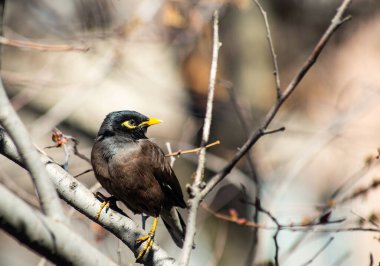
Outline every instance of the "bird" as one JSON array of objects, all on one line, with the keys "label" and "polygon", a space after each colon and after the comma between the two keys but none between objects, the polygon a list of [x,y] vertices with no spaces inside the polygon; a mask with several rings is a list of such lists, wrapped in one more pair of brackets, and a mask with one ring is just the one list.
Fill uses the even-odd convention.
[{"label": "bird", "polygon": [[[137,243],[147,242],[137,256],[137,260],[144,256],[148,249],[152,247],[159,216],[160,216],[176,245],[182,249],[186,230],[186,225],[176,207],[187,208],[179,182],[164,153],[159,146],[146,137],[148,127],[163,122],[156,118],[150,118],[136,111],[123,110],[108,113],[100,127],[91,152],[91,162],[96,178],[106,191],[129,208],[134,214],[143,214],[154,217],[152,228],[148,235],[138,238]],[[98,213],[100,216],[101,208]]]}]

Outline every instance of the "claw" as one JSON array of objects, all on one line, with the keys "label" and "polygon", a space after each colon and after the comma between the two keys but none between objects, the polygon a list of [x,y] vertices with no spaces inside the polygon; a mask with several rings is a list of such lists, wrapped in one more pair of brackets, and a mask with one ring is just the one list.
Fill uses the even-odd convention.
[{"label": "claw", "polygon": [[106,213],[110,207],[110,201],[108,200],[103,202],[102,201],[101,206],[99,210],[96,215],[95,219],[98,220],[100,217],[100,215],[103,209],[105,208],[106,209]]},{"label": "claw", "polygon": [[152,228],[149,233],[148,235],[140,237],[137,240],[136,238],[136,243],[141,243],[146,242],[145,244],[139,253],[136,259],[137,260],[138,260],[144,256],[147,251],[151,248],[152,248],[154,241],[155,233],[158,221],[158,217],[155,217],[154,221],[153,222]]},{"label": "claw", "polygon": [[117,209],[118,209],[117,205],[116,204],[117,199],[113,196],[107,197],[103,195],[99,192],[98,192],[94,195],[102,202],[100,208],[96,214],[95,219],[98,220],[99,220],[102,211],[105,207],[106,213],[111,207]]}]

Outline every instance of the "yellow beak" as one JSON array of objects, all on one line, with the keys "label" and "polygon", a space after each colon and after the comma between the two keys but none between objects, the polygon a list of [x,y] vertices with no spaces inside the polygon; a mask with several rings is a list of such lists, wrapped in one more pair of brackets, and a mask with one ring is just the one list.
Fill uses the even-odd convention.
[{"label": "yellow beak", "polygon": [[149,126],[161,123],[162,122],[163,122],[162,120],[155,118],[149,118],[149,120],[141,123],[139,126],[143,125],[147,125]]}]

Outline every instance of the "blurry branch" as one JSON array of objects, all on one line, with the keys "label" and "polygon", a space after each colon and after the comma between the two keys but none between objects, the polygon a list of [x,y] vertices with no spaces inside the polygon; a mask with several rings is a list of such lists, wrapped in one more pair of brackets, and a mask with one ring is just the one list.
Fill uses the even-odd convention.
[{"label": "blurry branch", "polygon": [[333,33],[344,23],[351,17],[343,17],[344,13],[352,0],[344,0],[338,9],[329,26],[319,41],[306,61],[293,78],[287,87],[266,115],[259,128],[253,132],[248,139],[231,160],[220,172],[213,176],[201,192],[202,199],[226,176],[227,176],[237,163],[251,148],[263,135],[283,104],[290,96],[308,71],[314,64]]},{"label": "blurry branch", "polygon": [[[277,226],[274,226],[252,222],[244,218],[239,218],[235,210],[230,210],[230,215],[226,215],[218,213],[214,211],[203,202],[201,205],[203,209],[220,219],[238,224],[238,225],[267,230],[274,230],[278,231],[278,229],[283,230],[294,232],[303,232],[324,233],[332,233],[355,232],[359,232],[380,233],[380,227],[375,225],[376,228],[359,226],[360,227],[343,227],[335,228],[333,227],[327,228],[327,226],[331,226],[345,222],[347,220],[344,218],[335,220],[327,221],[315,221],[296,223],[284,224],[274,222],[273,218],[276,219],[270,212],[261,208],[260,211],[268,215]],[[255,203],[246,202],[250,204],[255,205],[257,204]]]},{"label": "blurry branch", "polygon": [[23,189],[22,189],[20,185],[13,181],[13,179],[8,176],[5,172],[1,171],[0,172],[0,184],[4,185],[4,186],[14,194],[26,202],[31,206],[38,209],[40,208],[39,203],[36,197]]},{"label": "blurry branch", "polygon": [[175,152],[174,152],[169,151],[169,153],[165,155],[167,157],[178,156],[185,154],[198,153],[200,150],[209,148],[213,146],[221,144],[219,140],[216,141],[211,143],[205,146],[188,150],[179,150]]},{"label": "blurry branch", "polygon": [[380,179],[374,179],[371,184],[370,184],[366,187],[359,188],[355,190],[352,194],[347,196],[338,202],[339,203],[344,203],[348,201],[352,200],[358,197],[363,196],[363,197],[367,195],[371,190],[377,189],[380,185]]},{"label": "blurry branch", "polygon": [[[61,198],[83,214],[95,222],[97,222],[125,243],[133,252],[136,257],[141,248],[136,245],[136,239],[145,234],[131,219],[111,209],[108,211],[107,215],[101,215],[99,220],[95,219],[97,213],[100,208],[101,203],[96,199],[93,193],[53,161],[47,155],[39,154],[39,159],[45,166],[46,170],[50,177],[48,177],[54,184]],[[0,153],[21,166],[25,167],[24,161],[19,155],[11,139],[5,134],[4,130],[0,129]],[[172,259],[167,255],[165,251],[160,248],[156,245],[153,245],[152,251],[150,256],[144,256],[142,263],[149,265],[172,265]],[[94,265],[99,265],[95,263]]]},{"label": "blurry branch", "polygon": [[[245,138],[248,138],[250,131],[246,121],[252,120],[247,118],[242,105],[237,96],[235,88],[230,82],[224,82],[228,90],[232,104],[236,112],[238,118],[241,124]],[[248,169],[250,176],[255,184],[254,188],[255,190],[254,196],[257,198],[261,198],[261,182],[255,168],[255,167],[251,152],[246,152],[246,160],[248,165]],[[251,265],[255,260],[257,248],[259,242],[258,235],[258,231],[256,227],[252,230],[253,232],[251,246],[247,255],[246,261],[246,265]],[[255,207],[253,217],[253,222],[258,223],[260,218],[260,215],[257,209]]]},{"label": "blurry branch", "polygon": [[322,246],[320,250],[318,250],[314,256],[306,262],[300,266],[306,266],[310,264],[325,250],[331,243],[334,239],[334,237],[330,237],[328,241]]},{"label": "blurry branch", "polygon": [[63,224],[34,210],[19,198],[8,190],[2,185],[0,185],[0,193],[2,196],[0,203],[0,220],[1,228],[30,248],[44,256],[54,263],[60,265],[116,265],[113,261],[109,259],[86,241],[68,228]]},{"label": "blurry branch", "polygon": [[210,266],[216,266],[221,264],[220,261],[224,253],[225,248],[227,243],[228,243],[227,238],[228,240],[228,227],[225,223],[221,223],[223,224],[218,225],[218,229],[216,233],[216,237],[214,241],[214,243],[213,256],[211,260],[208,264]]},{"label": "blurry branch", "polygon": [[335,260],[332,262],[331,266],[339,266],[346,265],[346,263],[345,263],[351,256],[353,252],[351,251],[346,251]]},{"label": "blurry branch", "polygon": [[[277,226],[272,226],[264,224],[260,224],[255,222],[252,222],[244,218],[239,218],[238,214],[234,210],[230,210],[230,215],[227,215],[216,212],[210,208],[207,204],[203,203],[202,202],[201,207],[216,217],[223,220],[235,223],[242,226],[246,226],[251,228],[255,228],[269,230],[278,230]],[[328,225],[337,224],[341,223],[345,221],[345,219],[338,219],[340,220],[335,220],[322,223],[320,222],[311,222],[303,223],[295,224],[297,223],[285,224],[279,224],[282,230],[297,231],[305,231],[310,228],[321,225]]]},{"label": "blurry branch", "polygon": [[265,27],[267,32],[267,38],[270,49],[274,69],[273,74],[274,74],[276,91],[277,95],[277,99],[281,99],[281,93],[280,76],[277,58],[274,47],[272,39],[268,20],[266,11],[264,10],[258,0],[254,0],[255,3],[259,9],[263,17],[265,23]]},{"label": "blurry branch", "polygon": [[199,206],[202,199],[201,192],[204,184],[203,180],[205,166],[206,150],[205,146],[209,139],[210,130],[212,118],[213,101],[214,95],[218,60],[219,50],[221,46],[219,39],[219,15],[218,10],[215,10],[213,17],[213,40],[212,57],[210,69],[210,76],[209,81],[207,103],[202,135],[201,148],[199,152],[198,163],[193,184],[187,187],[190,195],[189,206],[190,209],[188,218],[185,239],[179,265],[185,266],[189,264],[190,256],[193,247],[195,232],[196,234],[196,219]]},{"label": "blurry branch", "polygon": [[202,208],[213,215],[214,216],[222,220],[235,223],[241,225],[253,228],[273,229],[272,228],[265,225],[259,224],[255,222],[252,222],[244,218],[239,218],[237,213],[233,210],[230,210],[230,215],[226,215],[216,212],[209,207],[206,203],[202,202],[201,205]]},{"label": "blurry branch", "polygon": [[[344,126],[348,124],[351,121],[360,120],[363,115],[368,112],[370,107],[378,105],[378,98],[368,95],[357,99],[361,99],[338,115],[320,130],[313,135],[298,153],[295,160],[290,160],[286,163],[290,166],[290,170],[286,172],[285,176],[282,177],[276,189],[276,198],[282,198],[284,194],[288,191],[294,180],[299,175],[303,168],[309,164],[323,148],[341,134],[344,130]],[[370,157],[365,159],[365,164],[362,171],[357,172],[332,194],[338,193],[331,197],[333,201],[355,184],[358,180],[364,176],[364,175],[376,161]]]},{"label": "blurry branch", "polygon": [[30,135],[36,138],[43,136],[47,132],[66,119],[71,114],[83,105],[83,103],[87,100],[89,96],[93,94],[97,84],[101,83],[110,72],[115,62],[116,55],[113,49],[108,49],[99,58],[98,57],[82,76],[83,82],[65,88],[65,92],[63,96],[57,99],[53,106],[46,112],[36,120],[33,123],[30,127]]},{"label": "blurry branch", "polygon": [[9,46],[21,48],[26,48],[41,51],[63,52],[68,51],[77,51],[86,52],[90,49],[87,47],[80,47],[62,44],[58,45],[46,44],[42,44],[33,42],[11,39],[1,36],[0,37],[0,44],[1,44]]},{"label": "blurry branch", "polygon": [[365,161],[365,162],[362,168],[361,168],[356,172],[353,174],[338,187],[331,195],[329,199],[329,201],[334,201],[347,190],[350,188],[360,179],[370,170],[374,162],[375,161],[370,158]]},{"label": "blurry branch", "polygon": [[[32,141],[24,125],[13,108],[6,93],[1,78],[0,80],[0,124],[8,131],[16,146],[31,176],[37,192],[39,199],[42,211],[51,218],[62,221],[64,220],[63,210],[56,192],[52,184],[49,180],[47,173],[40,161],[37,152],[33,146]],[[3,25],[5,2],[4,0],[0,1],[0,19],[1,23],[0,28],[0,35],[3,35]]]}]

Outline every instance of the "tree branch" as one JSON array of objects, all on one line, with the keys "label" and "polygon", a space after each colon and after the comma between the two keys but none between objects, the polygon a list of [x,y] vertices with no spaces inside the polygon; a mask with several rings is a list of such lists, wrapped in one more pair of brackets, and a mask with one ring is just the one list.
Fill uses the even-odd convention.
[{"label": "tree branch", "polygon": [[258,129],[252,132],[249,138],[225,167],[220,172],[213,176],[202,191],[201,195],[203,199],[224,177],[228,175],[232,169],[239,161],[251,148],[263,135],[263,134],[276,115],[283,104],[293,92],[299,83],[311,67],[313,66],[327,42],[333,34],[342,24],[348,20],[348,17],[343,19],[343,15],[351,1],[352,0],[344,0],[337,11],[329,26],[321,38],[304,64],[293,78],[281,96],[268,112]]},{"label": "tree branch", "polygon": [[[95,198],[94,194],[76,179],[66,172],[56,163],[52,159],[45,155],[39,154],[39,158],[45,166],[47,171],[61,198],[80,212],[92,220],[98,223],[124,242],[131,250],[136,257],[142,247],[136,245],[136,239],[146,235],[131,219],[111,209],[105,214],[103,211],[98,221],[96,218],[96,214],[100,208],[101,202]],[[4,130],[0,128],[0,153],[21,166],[25,168],[22,158],[20,157],[14,144]],[[148,255],[143,257],[141,262],[147,265],[173,265],[173,259],[169,257],[165,251],[158,246],[154,244]]]},{"label": "tree branch", "polygon": [[[47,173],[40,161],[36,150],[33,145],[30,137],[24,125],[13,108],[7,96],[2,82],[0,77],[0,123],[7,130],[14,141],[19,152],[25,163],[26,167],[29,171],[38,194],[41,208],[45,214],[57,220],[64,220],[63,210],[56,192],[52,184],[49,180]],[[4,15],[5,1],[3,0],[0,5],[0,19],[1,23],[0,28],[0,35],[3,35],[3,19]]]},{"label": "tree branch", "polygon": [[85,52],[89,51],[89,47],[80,47],[63,44],[44,44],[26,41],[11,39],[1,36],[0,37],[0,44],[21,48],[26,48],[41,51],[61,52],[72,51],[76,51]]},{"label": "tree branch", "polygon": [[270,49],[274,69],[273,74],[274,74],[276,91],[277,95],[277,99],[281,99],[281,94],[280,77],[278,63],[277,59],[277,55],[276,55],[272,39],[268,20],[266,11],[265,11],[261,5],[258,0],[254,0],[255,3],[259,9],[261,14],[262,14],[264,20],[265,26],[267,33],[267,38]]},{"label": "tree branch", "polygon": [[212,111],[216,77],[219,51],[221,44],[219,40],[219,15],[218,10],[215,10],[213,17],[213,40],[212,59],[211,63],[207,102],[206,113],[203,128],[202,139],[199,153],[197,169],[195,175],[195,179],[191,187],[188,187],[190,191],[190,207],[187,225],[185,240],[179,264],[183,266],[188,265],[190,260],[190,256],[193,246],[196,229],[196,224],[197,210],[202,199],[201,194],[204,173],[206,152],[205,146],[208,141],[209,137],[212,118]]},{"label": "tree branch", "polygon": [[117,265],[94,247],[63,224],[34,210],[23,201],[0,184],[0,193],[2,196],[0,203],[0,227],[16,238],[28,247],[44,256],[54,263],[61,265]]}]

